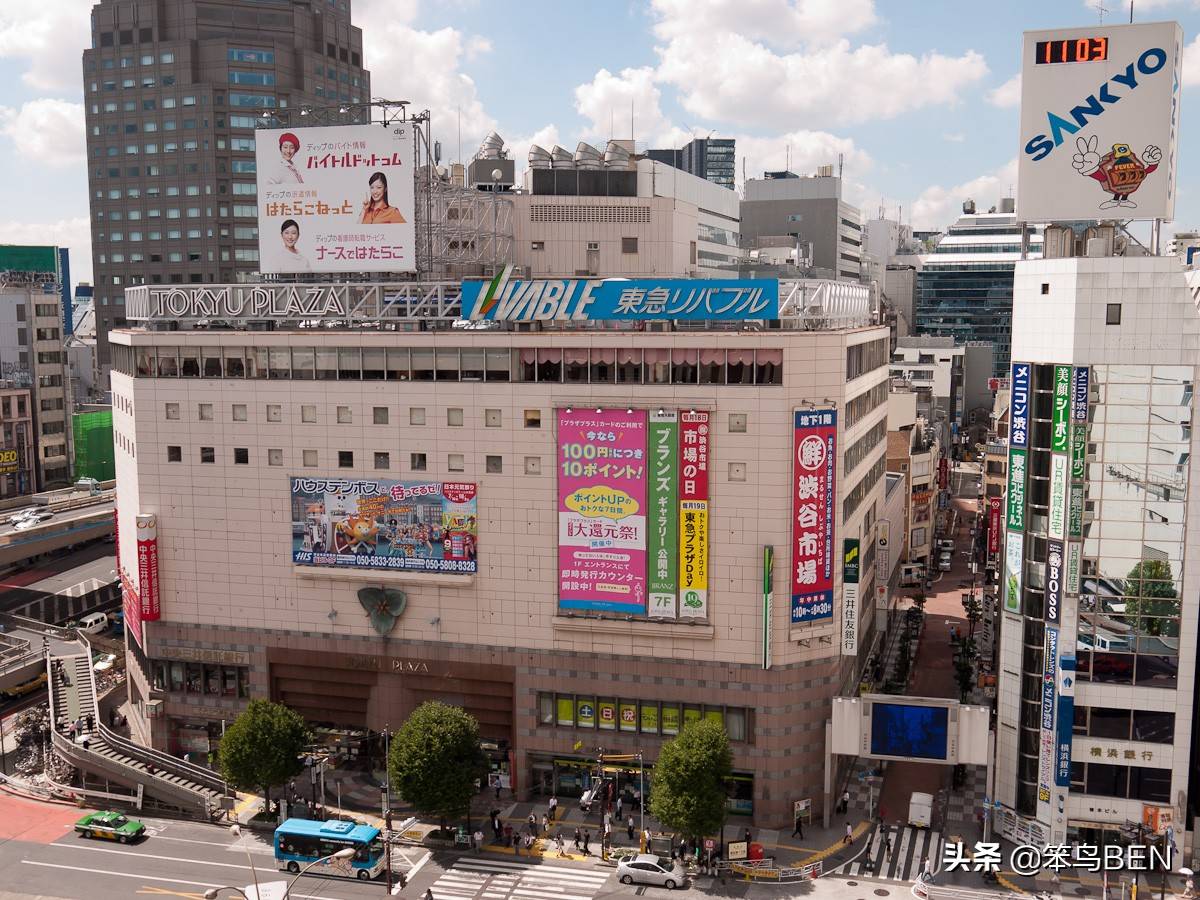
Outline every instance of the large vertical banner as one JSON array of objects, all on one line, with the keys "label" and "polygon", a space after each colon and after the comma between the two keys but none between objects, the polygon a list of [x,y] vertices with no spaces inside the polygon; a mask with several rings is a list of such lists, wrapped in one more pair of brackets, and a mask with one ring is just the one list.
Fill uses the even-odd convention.
[{"label": "large vertical banner", "polygon": [[[1039,788],[1038,794],[1039,807],[1048,806],[1050,801],[1050,786],[1052,782],[1056,756],[1054,724],[1056,697],[1057,662],[1059,630],[1056,626],[1048,625],[1045,628],[1044,657],[1040,729]],[[1050,822],[1048,807],[1044,816],[1039,814],[1039,819]]]},{"label": "large vertical banner", "polygon": [[1071,781],[1071,757],[1073,733],[1074,705],[1074,683],[1076,667],[1075,657],[1064,652],[1059,661],[1059,687],[1056,730],[1055,786],[1069,790]]},{"label": "large vertical banner", "polygon": [[763,548],[763,575],[762,596],[763,600],[762,627],[762,666],[763,670],[770,669],[772,663],[771,648],[771,626],[773,613],[774,546],[766,544]]},{"label": "large vertical banner", "polygon": [[857,656],[858,644],[860,563],[860,540],[847,538],[843,542],[842,643],[842,655]]},{"label": "large vertical banner", "polygon": [[678,563],[678,504],[679,468],[678,419],[676,411],[659,411],[649,414],[648,458],[649,471],[648,492],[648,509],[649,617],[675,619],[677,615]]},{"label": "large vertical banner", "polygon": [[681,618],[707,618],[707,578],[709,530],[708,514],[709,492],[708,476],[709,466],[709,413],[704,411],[680,412],[679,547],[679,614]]},{"label": "large vertical banner", "polygon": [[1047,543],[1048,549],[1045,571],[1044,599],[1045,603],[1045,622],[1057,624],[1061,619],[1061,608],[1063,593],[1063,585],[1065,558],[1064,543],[1060,540],[1049,539]]},{"label": "large vertical banner", "polygon": [[641,615],[646,614],[647,446],[647,416],[644,410],[558,410],[559,609],[589,610]]},{"label": "large vertical banner", "polygon": [[1023,533],[1010,531],[1006,534],[1005,563],[1004,611],[1020,615],[1022,607],[1021,597],[1023,578]]},{"label": "large vertical banner", "polygon": [[1011,372],[1010,415],[1006,516],[1006,533],[1003,593],[1004,611],[1019,615],[1022,609],[1023,561],[1025,514],[1025,499],[1027,451],[1029,447],[1031,364],[1023,362],[1013,362]]},{"label": "large vertical banner", "polygon": [[836,500],[837,411],[832,409],[794,411],[792,526],[791,622],[795,625],[833,617],[834,549],[834,504]]},{"label": "large vertical banner", "polygon": [[355,272],[406,272],[416,268],[414,200],[414,131],[410,122],[395,122],[384,126],[378,125],[261,129],[255,132],[260,269],[264,273]]},{"label": "large vertical banner", "polygon": [[145,621],[160,620],[159,572],[157,538],[157,517],[151,513],[135,516],[139,595],[140,599],[140,620]]},{"label": "large vertical banner", "polygon": [[988,551],[992,556],[1000,552],[1002,528],[1002,499],[998,496],[989,499],[988,540]]},{"label": "large vertical banner", "polygon": [[1072,366],[1059,365],[1054,367],[1054,384],[1052,402],[1051,451],[1055,453],[1067,453],[1069,448],[1069,430],[1072,376]]},{"label": "large vertical banner", "polygon": [[1012,364],[1010,403],[1010,436],[1009,443],[1011,447],[1028,448],[1030,375],[1031,367],[1029,363],[1016,362]]}]

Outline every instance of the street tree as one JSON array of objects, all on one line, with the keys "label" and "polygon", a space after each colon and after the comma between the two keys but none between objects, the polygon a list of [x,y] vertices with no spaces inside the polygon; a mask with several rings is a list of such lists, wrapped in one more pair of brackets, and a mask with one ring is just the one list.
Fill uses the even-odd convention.
[{"label": "street tree", "polygon": [[1170,562],[1166,560],[1142,560],[1131,569],[1125,581],[1125,616],[1141,635],[1163,636],[1165,626],[1167,635],[1178,634],[1178,622],[1168,624],[1168,618],[1180,615],[1180,605]]},{"label": "street tree", "polygon": [[720,832],[726,817],[726,782],[732,770],[732,756],[727,735],[722,724],[706,719],[688,723],[677,736],[663,745],[654,768],[654,789],[650,798],[649,811],[660,822],[674,831],[694,839]]},{"label": "street tree", "polygon": [[391,782],[401,797],[422,814],[437,817],[444,828],[447,819],[466,814],[469,822],[470,800],[477,790],[476,782],[486,777],[487,763],[481,747],[478,722],[462,708],[428,700],[416,708],[392,738],[388,763]]},{"label": "street tree", "polygon": [[234,787],[244,790],[262,789],[269,810],[271,806],[270,792],[273,787],[282,785],[302,771],[304,751],[311,738],[305,720],[289,707],[263,699],[254,699],[226,730],[219,747],[219,767],[224,778]]}]

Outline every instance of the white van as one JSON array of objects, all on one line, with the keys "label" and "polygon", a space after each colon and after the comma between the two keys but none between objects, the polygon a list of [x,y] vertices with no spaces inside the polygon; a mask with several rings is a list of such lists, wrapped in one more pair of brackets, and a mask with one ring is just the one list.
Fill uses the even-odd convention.
[{"label": "white van", "polygon": [[931,823],[933,802],[933,797],[930,793],[913,792],[911,796],[908,817],[908,823],[914,827],[923,828],[929,828]]},{"label": "white van", "polygon": [[925,568],[922,564],[912,563],[904,563],[901,567],[899,581],[900,587],[920,586],[924,580]]},{"label": "white van", "polygon": [[90,634],[100,634],[107,628],[109,623],[108,616],[102,612],[94,612],[84,616],[80,621],[78,628]]}]

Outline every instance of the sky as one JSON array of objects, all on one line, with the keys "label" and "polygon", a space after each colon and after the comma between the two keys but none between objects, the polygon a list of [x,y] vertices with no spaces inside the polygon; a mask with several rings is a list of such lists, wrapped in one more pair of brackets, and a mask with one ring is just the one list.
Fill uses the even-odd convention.
[{"label": "sky", "polygon": [[[950,225],[968,197],[984,209],[1015,191],[1021,31],[1088,25],[1102,20],[1095,0],[613,0],[527,0],[507,5],[468,0],[352,0],[353,21],[364,31],[365,64],[371,71],[374,95],[431,109],[434,136],[442,142],[444,162],[471,156],[488,130],[498,130],[522,169],[530,143],[574,149],[578,142],[633,137],[642,148],[680,146],[693,136],[736,137],[739,179],[788,166],[800,175],[842,160],[847,198],[872,218],[881,210],[922,230]],[[73,281],[88,280],[91,268],[81,55],[88,42],[91,0],[0,0],[0,183],[8,212],[0,221],[0,243],[54,243],[71,248]],[[1200,166],[1193,167],[1188,96],[1200,83],[1200,0],[1134,0],[1138,22],[1178,19],[1186,38],[1176,229],[1200,227]],[[1129,21],[1129,0],[1104,0],[1106,22]]]}]

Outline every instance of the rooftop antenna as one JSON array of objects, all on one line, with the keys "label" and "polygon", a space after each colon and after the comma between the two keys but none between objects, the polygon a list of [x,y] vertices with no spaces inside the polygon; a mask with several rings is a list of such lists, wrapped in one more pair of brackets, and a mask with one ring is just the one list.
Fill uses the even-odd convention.
[{"label": "rooftop antenna", "polygon": [[635,126],[635,102],[631,97],[631,141],[636,149]]},{"label": "rooftop antenna", "polygon": [[458,146],[457,159],[459,163],[463,162],[462,149],[461,115],[461,104],[457,108],[457,119],[458,141]]},{"label": "rooftop antenna", "polygon": [[1134,20],[1134,0],[1130,0],[1130,24],[1133,24]]},{"label": "rooftop antenna", "polygon": [[839,153],[838,158],[838,176],[840,180],[843,173],[843,169],[844,155],[841,153]]},{"label": "rooftop antenna", "polygon": [[785,171],[790,171],[790,142],[787,146],[785,161]]},{"label": "rooftop antenna", "polygon": [[612,107],[610,107],[610,135],[609,139],[612,140],[615,136],[615,113]]},{"label": "rooftop antenna", "polygon": [[1108,11],[1104,5],[1102,0],[1097,0],[1095,5],[1099,18],[1100,23],[1102,24],[1104,20],[1104,16]]}]

